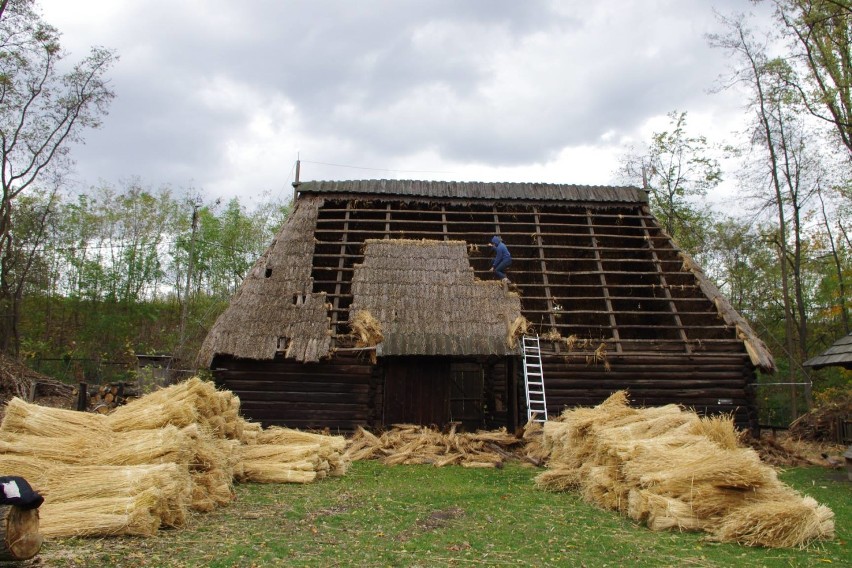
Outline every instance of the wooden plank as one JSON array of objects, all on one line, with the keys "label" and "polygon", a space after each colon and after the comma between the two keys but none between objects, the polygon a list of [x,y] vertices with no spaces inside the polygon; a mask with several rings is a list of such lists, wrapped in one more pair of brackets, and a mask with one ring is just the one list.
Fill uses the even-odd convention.
[{"label": "wooden plank", "polygon": [[286,392],[264,391],[251,391],[239,390],[234,392],[240,399],[241,407],[258,402],[280,402],[285,404],[300,403],[310,403],[309,406],[321,407],[327,404],[358,405],[365,405],[370,401],[369,392],[361,393],[319,392]]},{"label": "wooden plank", "polygon": [[298,393],[321,392],[333,392],[351,394],[366,393],[370,391],[370,386],[368,382],[360,383],[348,383],[336,382],[332,383],[318,382],[263,381],[251,380],[226,380],[222,386],[229,390],[243,392],[287,392]]},{"label": "wooden plank", "polygon": [[335,289],[333,301],[333,306],[334,310],[331,315],[331,326],[334,333],[338,333],[338,313],[342,289],[345,261],[349,236],[349,224],[351,203],[347,201],[346,211],[344,217],[343,233],[340,240],[340,248],[338,264],[338,269],[336,275]]},{"label": "wooden plank", "polygon": [[250,401],[245,404],[241,404],[241,410],[245,411],[246,415],[254,419],[272,416],[281,417],[321,417],[326,416],[331,419],[338,418],[359,417],[366,418],[369,412],[365,405],[355,404],[333,404],[327,403],[320,405],[306,405],[302,403],[286,403],[279,401],[274,402]]},{"label": "wooden plank", "polygon": [[260,422],[264,428],[275,426],[307,430],[328,430],[333,434],[337,433],[346,434],[354,432],[359,426],[369,429],[369,421],[366,419],[332,420],[302,419],[298,420],[273,417],[260,420]]},{"label": "wooden plank", "polygon": [[[551,291],[547,269],[547,263],[545,257],[543,243],[540,226],[540,219],[539,212],[537,207],[533,207],[536,241],[540,263],[541,275],[544,288],[547,311],[551,328],[556,328],[556,322],[554,312],[554,304],[553,295]],[[557,345],[557,351],[560,349]]]},{"label": "wooden plank", "polygon": [[609,297],[609,293],[606,277],[602,270],[601,257],[595,232],[595,229],[590,210],[586,209],[586,215],[588,236],[591,240],[594,250],[594,257],[600,270],[599,277],[605,303],[607,307],[609,320],[615,347],[616,353],[621,352],[622,348],[620,342],[620,337],[616,322],[611,299]]}]

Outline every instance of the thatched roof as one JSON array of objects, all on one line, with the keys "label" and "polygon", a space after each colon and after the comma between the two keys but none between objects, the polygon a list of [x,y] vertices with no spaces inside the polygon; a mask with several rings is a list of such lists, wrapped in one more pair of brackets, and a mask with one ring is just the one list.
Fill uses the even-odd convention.
[{"label": "thatched roof", "polygon": [[208,367],[215,354],[226,354],[241,358],[264,360],[273,359],[278,351],[298,361],[316,361],[329,353],[331,338],[325,293],[313,293],[311,273],[317,212],[323,199],[314,197],[300,200],[276,239],[252,268],[226,310],[215,323],[201,347],[198,358],[199,365]]},{"label": "thatched roof", "polygon": [[647,195],[645,191],[631,186],[590,186],[567,184],[527,183],[458,182],[446,181],[390,180],[352,180],[350,181],[315,181],[300,183],[298,190],[303,193],[332,194],[362,194],[443,198],[502,200],[514,200],[595,202],[647,202]]},{"label": "thatched roof", "polygon": [[684,259],[684,266],[695,276],[700,288],[704,293],[714,304],[719,314],[728,325],[735,326],[737,337],[743,341],[752,363],[756,367],[771,374],[776,371],[774,359],[765,344],[753,330],[747,321],[738,313],[724,296],[715,284],[707,278],[702,269],[696,265],[692,258],[684,252],[679,252],[680,256]]},{"label": "thatched roof", "polygon": [[506,354],[512,351],[507,342],[508,327],[521,313],[519,295],[505,291],[500,282],[476,280],[469,261],[466,243],[462,241],[368,239],[364,244],[364,262],[355,265],[352,286],[353,303],[350,307],[350,319],[362,310],[368,311],[380,324],[384,340],[381,344],[381,355],[457,355]]},{"label": "thatched roof", "polygon": [[816,370],[830,366],[839,366],[848,369],[852,369],[852,333],[839,339],[821,354],[806,361],[802,364]]}]

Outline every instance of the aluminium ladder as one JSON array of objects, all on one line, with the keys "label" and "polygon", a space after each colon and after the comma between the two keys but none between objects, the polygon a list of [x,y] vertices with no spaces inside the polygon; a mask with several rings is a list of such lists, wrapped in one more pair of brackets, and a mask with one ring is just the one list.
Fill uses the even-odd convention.
[{"label": "aluminium ladder", "polygon": [[522,354],[527,406],[527,421],[543,422],[547,421],[547,409],[545,395],[543,371],[539,340],[537,335],[531,336],[523,335],[522,340]]}]

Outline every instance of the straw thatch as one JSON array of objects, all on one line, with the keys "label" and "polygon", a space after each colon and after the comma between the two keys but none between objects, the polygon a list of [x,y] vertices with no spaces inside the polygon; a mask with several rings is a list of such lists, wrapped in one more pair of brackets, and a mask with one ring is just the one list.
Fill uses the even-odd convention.
[{"label": "straw thatch", "polygon": [[345,456],[352,461],[371,459],[377,459],[388,465],[413,464],[429,464],[439,467],[449,465],[461,465],[465,467],[501,467],[506,459],[514,459],[513,449],[523,444],[522,439],[507,433],[504,429],[488,432],[458,433],[453,425],[446,434],[431,428],[408,424],[395,426],[378,437],[360,427],[351,439]]},{"label": "straw thatch", "polygon": [[298,361],[316,361],[330,353],[331,338],[325,293],[312,293],[311,271],[314,248],[314,231],[321,198],[301,198],[277,238],[259,259],[246,277],[227,309],[216,321],[204,341],[198,355],[199,366],[208,367],[215,354],[226,354],[248,359],[272,360],[279,351]]},{"label": "straw thatch", "polygon": [[701,290],[714,304],[719,314],[725,322],[736,329],[737,337],[743,341],[753,365],[768,373],[773,373],[776,369],[774,359],[763,341],[758,337],[749,324],[733,307],[713,282],[706,276],[704,272],[687,253],[680,251],[679,255],[683,258],[684,266],[694,275]]},{"label": "straw thatch", "polygon": [[538,476],[535,482],[541,487],[556,490],[577,489],[586,500],[623,513],[655,530],[704,530],[717,540],[769,547],[803,547],[813,540],[833,538],[833,512],[809,498],[803,497],[779,481],[774,469],[761,462],[756,451],[740,445],[730,417],[702,418],[675,405],[643,409],[630,408],[625,391],[619,391],[597,407],[567,410],[556,420],[545,423],[541,443],[550,453],[548,471]]},{"label": "straw thatch", "polygon": [[441,355],[506,354],[511,352],[509,327],[520,315],[520,300],[517,294],[505,291],[500,283],[495,281],[478,281],[473,275],[465,241],[410,240],[404,239],[369,239],[364,242],[364,263],[355,265],[352,281],[353,302],[350,308],[350,326],[356,327],[365,310],[377,321],[383,337],[382,355]]}]

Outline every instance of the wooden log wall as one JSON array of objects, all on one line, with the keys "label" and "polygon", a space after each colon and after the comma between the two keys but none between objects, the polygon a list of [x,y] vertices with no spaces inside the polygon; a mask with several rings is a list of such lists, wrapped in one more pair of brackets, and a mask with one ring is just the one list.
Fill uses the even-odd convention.
[{"label": "wooden log wall", "polygon": [[[655,358],[621,358],[608,360],[609,370],[602,362],[589,364],[581,354],[567,356],[543,356],[545,388],[549,415],[556,417],[566,408],[597,405],[618,390],[627,390],[632,406],[660,406],[668,404],[678,404],[694,410],[701,415],[733,414],[737,427],[743,429],[757,429],[756,403],[751,385],[756,379],[747,355],[717,355],[702,357],[680,357],[671,355]],[[520,408],[525,413],[525,400],[520,396]]]},{"label": "wooden log wall", "polygon": [[218,356],[214,360],[212,366],[216,385],[234,392],[240,399],[242,417],[261,423],[265,427],[274,425],[302,429],[329,429],[334,432],[352,432],[359,426],[373,428],[379,420],[382,392],[368,357],[337,356],[330,360],[317,363],[299,363],[281,358],[271,361],[243,360]]}]

